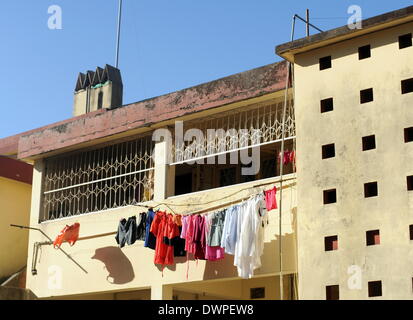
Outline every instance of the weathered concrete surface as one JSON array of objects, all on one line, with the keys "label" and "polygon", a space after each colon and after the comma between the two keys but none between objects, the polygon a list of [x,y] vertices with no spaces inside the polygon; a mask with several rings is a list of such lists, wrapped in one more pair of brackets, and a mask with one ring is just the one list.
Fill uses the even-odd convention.
[{"label": "weathered concrete surface", "polygon": [[3,287],[0,286],[0,300],[36,300],[37,298],[30,290],[17,288]]},{"label": "weathered concrete surface", "polygon": [[101,110],[78,117],[73,118],[38,129],[16,137],[10,137],[4,141],[0,140],[0,155],[2,150],[15,148],[18,139],[18,158],[26,159],[53,151],[117,134],[130,130],[135,129],[201,111],[252,98],[284,89],[286,74],[286,62],[280,62],[237,74],[211,82],[165,95],[142,101],[113,110]]}]

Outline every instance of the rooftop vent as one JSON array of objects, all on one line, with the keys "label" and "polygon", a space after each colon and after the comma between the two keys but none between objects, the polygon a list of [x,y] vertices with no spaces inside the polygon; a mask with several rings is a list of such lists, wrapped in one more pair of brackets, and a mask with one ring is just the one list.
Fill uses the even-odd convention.
[{"label": "rooftop vent", "polygon": [[123,85],[120,70],[107,64],[103,69],[97,66],[96,71],[88,71],[85,73],[80,73],[77,80],[75,89],[73,115],[77,116],[101,109],[110,109],[122,106],[123,94]]}]

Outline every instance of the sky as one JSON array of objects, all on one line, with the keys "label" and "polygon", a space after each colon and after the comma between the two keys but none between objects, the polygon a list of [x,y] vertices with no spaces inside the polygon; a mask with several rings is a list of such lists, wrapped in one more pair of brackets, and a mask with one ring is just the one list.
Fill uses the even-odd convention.
[{"label": "sky", "polygon": [[[294,13],[305,17],[306,8],[310,9],[311,22],[324,31],[345,25],[350,16],[347,9],[352,5],[361,6],[363,19],[412,5],[411,0],[376,1],[368,0],[309,0],[303,1],[253,0],[123,0],[123,17],[119,65],[122,75],[124,87],[123,103],[127,104],[179,90],[282,60],[274,54],[275,46],[290,41],[291,21]],[[2,0],[0,6],[0,34],[2,42],[0,53],[1,68],[0,77],[1,110],[0,123],[0,139],[72,117],[74,90],[78,74],[106,64],[115,65],[118,0]],[[62,29],[49,29],[48,22],[51,15],[47,12],[51,5],[58,5],[62,12]],[[305,24],[298,22],[296,28],[296,39],[305,36]]]}]

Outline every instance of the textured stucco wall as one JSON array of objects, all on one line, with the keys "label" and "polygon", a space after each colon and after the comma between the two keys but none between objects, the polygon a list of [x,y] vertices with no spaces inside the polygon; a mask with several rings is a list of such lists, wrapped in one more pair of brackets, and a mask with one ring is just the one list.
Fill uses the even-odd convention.
[{"label": "textured stucco wall", "polygon": [[[413,223],[413,195],[406,189],[406,176],[413,174],[413,144],[404,143],[404,128],[413,126],[413,94],[401,95],[401,80],[413,77],[413,47],[399,50],[397,36],[413,32],[413,24],[411,23],[296,56],[295,78],[297,138],[298,240],[300,299],[326,299],[325,286],[339,284],[340,288],[340,299],[368,299],[367,281],[381,280],[383,284],[383,299],[412,299],[412,271],[413,245],[409,239],[409,225]],[[351,265],[358,265],[362,271],[362,290],[350,290],[347,283],[351,275],[346,272]],[[366,247],[366,231],[380,229],[381,245]],[[372,198],[364,199],[364,183],[378,181],[379,196]],[[338,235],[338,251],[324,252],[324,236]],[[362,152],[362,137],[376,134],[377,149]],[[321,146],[335,142],[336,158],[321,160]],[[323,190],[337,188],[337,204],[323,205]],[[374,101],[366,104],[360,104],[360,90],[374,87]],[[320,114],[320,99],[334,97],[334,111]],[[332,55],[332,69],[319,71],[318,59],[327,55]],[[358,48],[368,44],[372,46],[371,59],[358,60]]]},{"label": "textured stucco wall", "polygon": [[0,177],[0,254],[0,278],[7,277],[19,271],[26,266],[27,252],[28,234],[26,231],[10,227],[10,224],[22,225],[27,226],[29,223],[31,195],[31,185],[6,178]]},{"label": "textured stucco wall", "polygon": [[[119,250],[113,235],[80,241],[70,248],[67,243],[62,246],[88,273],[87,275],[61,253],[50,246],[42,247],[40,261],[37,265],[38,274],[34,277],[28,269],[27,286],[40,298],[74,295],[106,293],[124,291],[138,290],[165,285],[181,284],[202,281],[227,280],[237,278],[237,271],[233,264],[233,256],[227,256],[222,262],[190,261],[188,279],[186,277],[187,267],[186,258],[176,258],[176,266],[165,267],[163,277],[160,267],[153,264],[154,251],[143,247],[142,241]],[[121,218],[126,218],[146,210],[135,207],[127,207],[60,220],[38,224],[40,201],[42,172],[43,168],[42,161],[36,161],[34,170],[31,221],[31,225],[40,228],[53,239],[66,224],[81,223],[80,238],[115,232]],[[170,206],[175,212],[183,214],[244,198],[259,191],[253,188],[256,182],[234,186],[167,199]],[[283,225],[284,272],[294,272],[296,268],[295,233],[296,203],[295,178],[292,174],[284,185],[285,189],[283,194],[285,213]],[[270,223],[266,231],[264,254],[262,258],[262,267],[255,273],[259,276],[273,276],[278,270],[278,210],[270,211]],[[28,266],[32,263],[33,242],[46,240],[39,232],[30,231]],[[203,203],[223,198],[227,195],[233,195],[228,198],[208,205]],[[277,178],[265,180],[271,185],[278,185]],[[56,286],[56,277],[61,278],[61,286]],[[186,207],[181,204],[194,204],[195,206]],[[232,296],[239,297],[236,291]]]}]

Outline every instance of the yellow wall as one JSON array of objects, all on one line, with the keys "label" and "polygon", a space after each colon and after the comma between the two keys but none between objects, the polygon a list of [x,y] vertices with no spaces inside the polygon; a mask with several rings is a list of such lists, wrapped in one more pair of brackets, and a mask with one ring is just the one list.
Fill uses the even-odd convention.
[{"label": "yellow wall", "polygon": [[28,244],[28,233],[27,231],[9,227],[10,224],[25,225],[26,227],[29,223],[31,196],[31,185],[5,178],[0,177],[0,239],[0,279],[6,277],[10,276],[26,266]]},{"label": "yellow wall", "polygon": [[[308,52],[296,56],[295,73],[295,83],[297,140],[298,240],[300,299],[326,299],[325,285],[340,285],[340,299],[368,299],[367,282],[383,280],[383,299],[413,299],[412,283],[413,271],[411,262],[413,257],[413,245],[409,238],[409,225],[413,223],[413,194],[406,189],[406,176],[413,174],[413,144],[404,143],[404,128],[413,126],[413,94],[401,95],[401,80],[413,77],[413,46],[399,51],[398,36],[413,32],[413,23],[403,25]],[[354,289],[347,284],[353,275],[348,269],[354,264],[361,269],[361,289]],[[378,181],[379,197],[364,199],[364,183]],[[381,245],[366,247],[366,231],[380,229]],[[338,251],[324,252],[324,236],[339,235]],[[335,142],[336,158],[321,160],[321,146]],[[323,190],[337,188],[337,204],[323,205]],[[376,149],[362,152],[362,137],[376,134]],[[374,88],[374,101],[366,104],[360,104],[360,90]],[[320,114],[320,100],[334,97],[334,111]],[[318,63],[319,58],[332,55],[332,68],[320,72]],[[358,60],[358,47],[371,44],[371,58]]]},{"label": "yellow wall", "polygon": [[[89,273],[85,273],[59,251],[47,246],[42,248],[40,261],[37,265],[38,274],[34,276],[28,273],[27,286],[40,298],[74,295],[108,293],[155,288],[162,286],[212,280],[223,280],[237,278],[237,271],[233,264],[233,256],[228,256],[221,262],[197,261],[189,261],[188,280],[186,276],[187,266],[185,258],[175,258],[176,265],[165,268],[163,277],[160,267],[153,264],[154,251],[143,247],[143,241],[119,250],[115,241],[115,235],[80,241],[71,247],[66,243],[62,247]],[[40,228],[53,239],[66,224],[80,223],[80,237],[87,237],[116,231],[120,218],[138,214],[143,210],[136,207],[127,207],[60,220],[37,224],[40,210],[40,192],[42,165],[41,161],[36,161],[33,179],[33,201],[31,217],[31,224]],[[293,174],[285,184],[286,188],[283,195],[285,209],[283,242],[284,254],[284,272],[294,272],[296,268],[295,240],[294,236],[296,207],[295,190],[295,179]],[[256,182],[235,186],[167,199],[174,211],[188,213],[197,207],[186,208],[178,205],[186,203],[199,204],[233,194],[225,202],[241,199],[260,190],[252,188]],[[264,255],[262,259],[262,267],[255,272],[258,277],[278,273],[278,215],[276,210],[270,212],[270,223],[266,231]],[[32,231],[30,235],[29,256],[27,263],[31,264],[33,242],[46,240],[40,233]],[[276,178],[266,180],[271,185],[279,185]],[[200,205],[201,209],[208,206]]]}]

